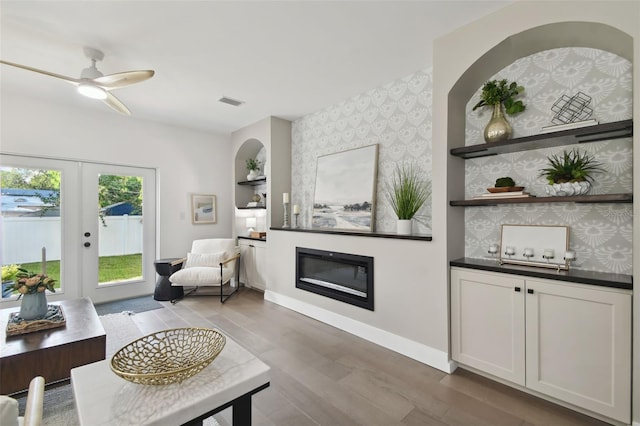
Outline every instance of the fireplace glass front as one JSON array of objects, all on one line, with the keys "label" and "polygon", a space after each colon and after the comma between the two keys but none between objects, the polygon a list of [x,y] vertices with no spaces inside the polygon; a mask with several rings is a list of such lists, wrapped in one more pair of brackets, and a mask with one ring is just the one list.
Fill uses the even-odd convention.
[{"label": "fireplace glass front", "polygon": [[373,310],[373,257],[296,247],[296,287],[338,300],[371,310]]}]

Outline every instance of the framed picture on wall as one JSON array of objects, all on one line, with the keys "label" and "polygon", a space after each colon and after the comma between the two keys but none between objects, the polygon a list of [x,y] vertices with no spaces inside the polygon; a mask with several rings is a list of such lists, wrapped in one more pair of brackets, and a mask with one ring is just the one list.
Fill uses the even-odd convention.
[{"label": "framed picture on wall", "polygon": [[374,231],[375,219],[375,203],[378,150],[378,144],[358,148],[318,157],[317,162],[312,227],[317,228],[345,229],[359,231]]},{"label": "framed picture on wall", "polygon": [[216,223],[216,196],[208,194],[191,194],[191,202],[192,224],[209,224]]}]

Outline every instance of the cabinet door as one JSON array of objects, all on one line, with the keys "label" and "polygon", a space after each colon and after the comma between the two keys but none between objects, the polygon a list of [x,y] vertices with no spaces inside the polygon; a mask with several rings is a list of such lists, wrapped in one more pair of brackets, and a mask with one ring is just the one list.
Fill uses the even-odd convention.
[{"label": "cabinet door", "polygon": [[630,423],[631,357],[631,293],[626,291],[602,290],[589,286],[566,285],[556,281],[528,280],[526,303],[526,335],[527,361],[526,387],[626,423]]},{"label": "cabinet door", "polygon": [[451,273],[451,332],[452,358],[456,361],[518,384],[525,385],[524,280],[506,275],[452,268]]},{"label": "cabinet door", "polygon": [[266,246],[264,241],[246,240],[242,240],[239,244],[241,256],[240,283],[241,281],[245,286],[265,291],[265,280],[264,278],[266,269]]},{"label": "cabinet door", "polygon": [[252,282],[251,281],[251,286],[255,288],[259,289],[263,291],[266,289],[266,279],[267,253],[266,246],[264,242],[256,242],[253,248],[254,270],[255,274]]},{"label": "cabinet door", "polygon": [[240,251],[240,264],[239,279],[240,283],[246,285],[247,281],[247,271],[248,263],[250,252],[249,242],[240,238],[238,244]]}]

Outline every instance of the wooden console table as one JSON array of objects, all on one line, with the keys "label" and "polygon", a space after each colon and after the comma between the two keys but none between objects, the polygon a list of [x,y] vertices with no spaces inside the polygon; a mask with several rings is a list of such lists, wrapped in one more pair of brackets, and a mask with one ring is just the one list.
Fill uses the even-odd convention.
[{"label": "wooden console table", "polygon": [[10,394],[27,390],[32,377],[43,376],[48,384],[68,379],[72,368],[105,359],[106,347],[106,334],[90,299],[82,298],[49,303],[62,305],[66,321],[65,327],[44,330],[10,337],[6,336],[7,321],[10,313],[19,311],[19,307],[0,310],[0,394]]}]

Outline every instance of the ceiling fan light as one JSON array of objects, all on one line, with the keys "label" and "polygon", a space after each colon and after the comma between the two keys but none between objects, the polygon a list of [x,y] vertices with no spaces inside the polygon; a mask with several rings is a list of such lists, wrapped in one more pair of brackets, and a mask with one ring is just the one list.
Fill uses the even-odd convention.
[{"label": "ceiling fan light", "polygon": [[94,99],[104,100],[107,96],[106,91],[100,87],[96,86],[92,84],[84,83],[80,83],[77,88],[78,92],[84,96]]}]

